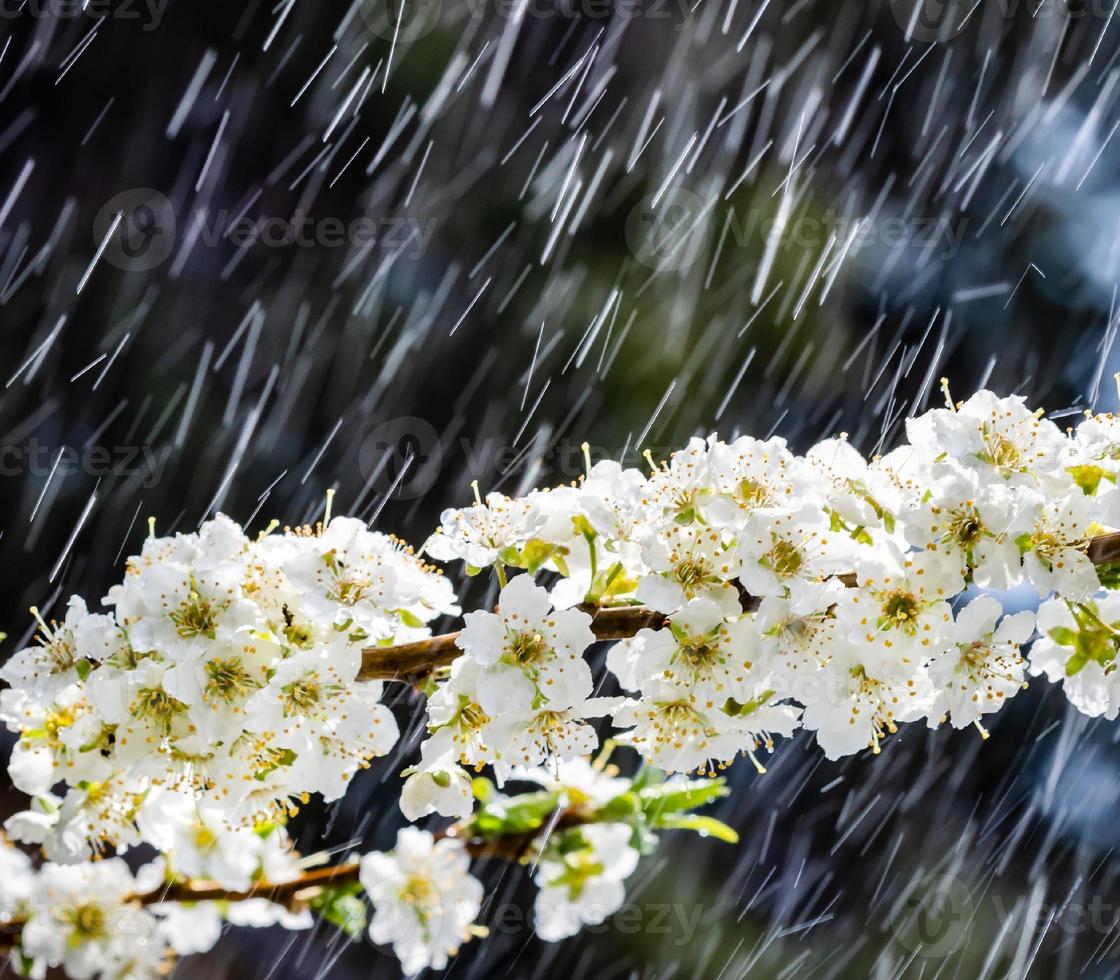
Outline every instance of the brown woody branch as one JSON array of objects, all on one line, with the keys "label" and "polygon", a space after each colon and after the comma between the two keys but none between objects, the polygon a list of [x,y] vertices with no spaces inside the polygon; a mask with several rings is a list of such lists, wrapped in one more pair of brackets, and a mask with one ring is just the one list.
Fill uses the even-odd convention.
[{"label": "brown woody branch", "polygon": [[[167,903],[194,903],[206,901],[237,902],[253,899],[264,899],[292,911],[305,909],[326,888],[356,883],[359,879],[359,862],[351,861],[343,864],[307,870],[296,878],[283,882],[259,881],[246,890],[231,890],[211,881],[177,881],[133,897],[141,906],[149,906]],[[487,839],[468,839],[465,847],[472,858],[511,861],[519,861],[529,856],[541,833],[541,827],[528,831]],[[553,830],[583,825],[593,820],[590,812],[577,807],[570,807],[561,812],[553,824]],[[0,925],[0,952],[8,952],[17,941],[25,919],[15,919]],[[456,824],[435,836],[458,839],[467,831],[462,825]]]},{"label": "brown woody branch", "polygon": [[[435,670],[450,665],[462,652],[454,643],[461,633],[457,631],[406,644],[386,647],[369,647],[364,650],[362,666],[357,678],[360,681],[383,680],[414,681],[422,679]],[[597,640],[609,641],[633,637],[642,627],[660,628],[665,622],[664,616],[644,606],[601,607],[585,605],[578,607],[592,616],[591,628]]]},{"label": "brown woody branch", "polygon": [[1105,565],[1120,561],[1120,533],[1113,533],[1096,537],[1090,540],[1086,549],[1090,560],[1096,565]]},{"label": "brown woody branch", "polygon": [[[136,897],[142,905],[176,902],[226,901],[235,902],[262,898],[290,909],[303,908],[326,887],[349,884],[358,881],[359,863],[352,861],[343,864],[312,869],[289,881],[273,883],[261,881],[242,891],[231,891],[214,882],[204,881],[185,881],[172,883]],[[466,849],[472,858],[486,858],[516,862],[529,853],[541,831],[537,829],[490,838],[466,839]],[[555,828],[565,828],[589,823],[591,817],[587,811],[573,807],[564,810],[556,820]],[[466,831],[461,825],[456,824],[437,834],[436,838],[461,838]]]},{"label": "brown woody branch", "polygon": [[[420,681],[439,668],[449,666],[461,653],[455,642],[460,634],[458,631],[403,645],[366,648],[363,652],[362,666],[357,679],[361,681]],[[631,638],[642,628],[661,628],[665,622],[664,616],[644,606],[607,607],[583,605],[578,607],[592,616],[592,629],[597,639],[607,641]],[[1120,532],[1091,538],[1086,547],[1087,555],[1096,566],[1120,562]],[[740,588],[743,609],[748,610],[755,607],[757,601]],[[853,585],[852,576],[840,576],[849,585]]]},{"label": "brown woody branch", "polygon": [[[461,652],[455,642],[460,635],[456,632],[396,646],[368,646],[362,653],[362,669],[356,677],[361,681],[421,681],[434,671],[449,665]],[[597,640],[626,640],[645,627],[659,629],[665,624],[665,617],[644,606],[585,606],[578,607],[591,616],[591,630]],[[1120,533],[1104,534],[1092,539],[1085,548],[1093,564],[1109,564],[1120,561]],[[740,595],[744,609],[754,608],[757,601],[740,587]],[[850,576],[840,576],[847,585],[855,585]]]}]

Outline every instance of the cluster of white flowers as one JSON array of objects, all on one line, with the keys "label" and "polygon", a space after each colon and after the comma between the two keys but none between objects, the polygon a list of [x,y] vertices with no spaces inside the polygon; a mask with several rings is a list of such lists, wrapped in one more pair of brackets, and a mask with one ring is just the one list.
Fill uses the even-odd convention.
[{"label": "cluster of white flowers", "polygon": [[33,797],[32,809],[9,820],[6,828],[15,839],[40,844],[52,862],[80,861],[105,848],[123,848],[144,840],[166,850],[194,819],[217,829],[250,828],[283,816],[312,792],[339,799],[355,771],[391,749],[399,736],[394,717],[380,701],[382,684],[358,681],[363,648],[414,640],[431,634],[426,624],[441,614],[459,612],[448,580],[390,537],[368,531],[361,521],[336,517],[328,526],[248,537],[226,517],[217,517],[195,533],[146,539],[141,554],[129,559],[126,577],[104,599],[111,613],[90,612],[82,598],[72,597],[63,622],[42,626],[38,644],[13,655],[0,671],[9,688],[0,693],[0,718],[20,736],[8,768],[16,786]]},{"label": "cluster of white flowers", "polygon": [[[223,919],[239,925],[264,926],[279,923],[294,929],[310,927],[310,914],[292,914],[262,898],[235,903],[157,901],[169,883],[167,862],[163,857],[140,869],[135,877],[121,858],[70,864],[47,863],[36,869],[28,857],[0,835],[0,923],[20,922],[17,967],[26,975],[41,979],[49,967],[59,967],[76,980],[98,977],[108,980],[155,977],[165,974],[174,956],[206,951],[219,940]],[[274,882],[297,875],[283,832],[226,831],[214,826],[212,841],[204,838],[205,825],[199,823],[175,851],[176,867],[221,874],[231,888],[247,888],[254,876],[266,872]]]},{"label": "cluster of white flowers", "polygon": [[[1084,714],[1114,718],[1120,713],[1120,564],[1092,540],[1120,529],[1120,419],[1094,415],[1066,433],[1022,401],[985,392],[906,421],[907,444],[869,461],[840,436],[796,456],[779,438],[697,439],[648,473],[600,461],[577,483],[512,499],[496,493],[447,513],[420,554],[463,562],[469,576],[492,569],[501,587],[496,610],[468,612],[462,632],[411,648],[421,674],[442,662],[453,641],[461,654],[427,680],[428,724],[418,763],[407,770],[399,804],[410,821],[436,813],[461,821],[449,836],[405,828],[388,854],[366,854],[355,867],[373,908],[369,937],[392,947],[407,973],[446,966],[461,944],[480,934],[481,884],[469,874],[470,843],[511,835],[534,851],[537,933],[555,941],[612,915],[624,902],[624,882],[659,829],[686,828],[734,841],[730,827],[686,812],[724,795],[723,780],[662,779],[658,772],[710,774],[744,754],[760,769],[776,738],[807,728],[830,759],[873,750],[904,721],[977,728],[1025,685],[1027,675],[1047,675]],[[450,581],[398,542],[350,518],[251,539],[221,516],[194,533],[149,539],[99,613],[71,598],[63,623],[41,623],[39,644],[16,654],[1,668],[0,717],[19,736],[8,771],[33,802],[4,825],[12,839],[40,847],[48,863],[34,869],[22,852],[0,845],[0,922],[21,922],[22,964],[32,972],[60,963],[73,977],[152,975],[170,955],[209,949],[225,921],[306,927],[310,917],[244,894],[229,903],[154,898],[168,882],[206,881],[235,895],[301,874],[282,821],[311,792],[339,799],[356,770],[393,748],[399,734],[378,682],[361,680],[363,659],[376,670],[378,650],[429,638],[433,619],[460,611]],[[587,761],[599,748],[599,726],[651,764],[632,781]],[[323,887],[319,914],[352,932],[353,872],[347,888]],[[587,654],[599,638],[618,639],[605,656],[621,696],[600,696]],[[121,861],[89,859],[144,842],[161,854],[134,878]],[[498,786],[529,780],[539,789],[524,796],[504,796],[479,773],[488,767]]]},{"label": "cluster of white flowers", "polygon": [[[275,887],[300,880],[301,866],[283,829],[229,830],[217,814],[197,813],[180,801],[159,828],[165,853],[133,875],[121,858],[66,864],[48,862],[35,869],[29,857],[0,834],[0,926],[19,924],[17,951],[12,962],[25,975],[41,980],[49,967],[59,967],[74,979],[138,980],[166,975],[175,957],[205,952],[217,944],[224,923],[253,927],[279,925],[291,930],[309,929],[314,920],[305,905],[296,912],[267,898]],[[461,943],[483,932],[474,926],[481,904],[482,884],[468,874],[469,859],[463,840],[435,840],[428,832],[406,827],[389,854],[365,853],[358,866],[360,881],[375,909],[368,931],[374,942],[391,944],[406,973],[413,974],[429,966],[442,968]],[[192,891],[175,892],[176,886],[193,880],[228,890],[219,898],[192,899]],[[269,887],[253,892],[254,884],[266,880]]]},{"label": "cluster of white flowers", "polygon": [[[556,941],[574,935],[585,925],[598,925],[621,908],[625,897],[624,881],[637,867],[640,852],[632,845],[633,827],[624,823],[596,823],[559,831],[550,835],[537,866],[535,881],[540,888],[534,904],[534,929],[545,941]],[[632,781],[603,772],[580,757],[555,764],[552,770],[538,769],[518,774],[547,788],[560,792],[565,804],[576,807],[601,807],[631,790]]]},{"label": "cluster of white flowers", "polygon": [[[746,753],[762,768],[755,753],[802,726],[812,731],[830,759],[872,748],[904,721],[976,726],[1022,687],[1028,669],[1061,681],[1079,710],[1115,717],[1120,708],[1120,609],[1085,550],[1090,538],[1120,528],[1120,419],[1093,416],[1068,433],[1016,398],[982,393],[907,421],[908,444],[868,461],[842,437],[824,440],[799,457],[780,438],[696,439],[647,475],[609,461],[594,464],[577,484],[510,499],[494,494],[466,509],[448,511],[423,550],[438,559],[462,558],[472,575],[484,567],[525,569],[502,590],[498,614],[473,614],[458,642],[464,653],[430,703],[430,737],[406,788],[406,814],[465,811],[466,766],[536,764],[586,751],[591,735],[582,719],[609,711],[619,735],[652,763],[671,772],[706,771]],[[579,655],[592,639],[581,604],[593,615],[606,607],[647,606],[666,620],[614,645],[608,666],[629,699],[587,698],[593,688]],[[1026,580],[1045,599],[1039,618],[1043,635],[1027,663],[1020,651],[1036,631],[1032,611],[1005,616],[1001,599],[981,592],[1012,589]]]},{"label": "cluster of white flowers", "polygon": [[466,614],[466,626],[455,642],[466,653],[455,661],[449,679],[429,699],[430,737],[423,746],[420,766],[411,774],[402,794],[402,808],[411,820],[437,810],[445,815],[466,816],[471,812],[470,780],[457,762],[479,767],[490,763],[501,784],[513,766],[534,767],[549,759],[571,759],[595,751],[598,736],[585,719],[608,715],[621,699],[592,698],[593,674],[582,654],[594,641],[589,614],[578,610],[555,610],[546,590],[535,584],[529,575],[516,576],[501,591],[498,613],[479,611]]}]

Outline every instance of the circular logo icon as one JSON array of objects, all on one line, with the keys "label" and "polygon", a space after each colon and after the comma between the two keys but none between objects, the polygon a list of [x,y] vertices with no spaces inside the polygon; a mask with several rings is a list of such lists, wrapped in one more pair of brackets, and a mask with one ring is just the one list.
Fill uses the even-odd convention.
[{"label": "circular logo icon", "polygon": [[974,0],[890,0],[890,6],[895,20],[906,33],[907,39],[925,43],[943,42],[950,40],[963,29],[964,23],[974,4]]},{"label": "circular logo icon", "polygon": [[905,948],[923,958],[943,958],[957,949],[966,939],[973,911],[972,891],[956,876],[944,874],[928,875],[917,881],[905,898],[895,904],[888,920],[893,935]]},{"label": "circular logo icon", "polygon": [[625,224],[625,238],[630,251],[641,264],[658,271],[677,271],[691,266],[699,257],[703,242],[703,218],[706,204],[698,195],[685,189],[669,190],[655,201],[653,197],[646,197],[630,211]]},{"label": "circular logo icon", "polygon": [[358,11],[368,28],[378,37],[401,44],[411,43],[430,33],[438,24],[442,8],[442,0],[363,0]]},{"label": "circular logo icon", "polygon": [[430,489],[437,479],[442,463],[442,450],[439,436],[434,427],[424,419],[413,417],[390,419],[377,426],[364,437],[359,448],[358,463],[362,477],[381,493],[390,493],[395,500],[410,500],[419,498]]},{"label": "circular logo icon", "polygon": [[156,268],[170,256],[176,240],[176,218],[174,209],[169,199],[159,191],[151,188],[133,188],[113,196],[98,212],[93,221],[93,237],[98,248],[112,228],[112,233],[105,245],[102,260],[115,267],[125,271],[146,271]]}]

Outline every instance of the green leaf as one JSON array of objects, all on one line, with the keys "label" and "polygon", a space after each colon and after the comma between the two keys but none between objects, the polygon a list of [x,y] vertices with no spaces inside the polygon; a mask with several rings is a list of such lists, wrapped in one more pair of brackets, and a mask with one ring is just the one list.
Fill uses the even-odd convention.
[{"label": "green leaf", "polygon": [[871,545],[874,543],[870,534],[865,527],[861,526],[851,532],[851,537],[859,543],[867,545]]},{"label": "green leaf", "polygon": [[1064,672],[1067,677],[1073,677],[1085,667],[1091,658],[1082,651],[1081,650],[1069,657],[1065,665]]},{"label": "green leaf", "polygon": [[603,805],[596,813],[596,818],[603,822],[622,822],[641,811],[641,801],[638,795],[630,790],[613,798]]},{"label": "green leaf", "polygon": [[640,855],[647,856],[657,852],[659,841],[657,835],[650,830],[647,823],[642,821],[633,825],[630,844]]},{"label": "green leaf", "polygon": [[766,690],[756,698],[744,704],[738,702],[732,698],[728,698],[723,708],[723,712],[731,717],[743,717],[748,716],[758,710],[772,699],[775,693],[773,690]]},{"label": "green leaf", "polygon": [[411,628],[421,628],[425,625],[422,620],[410,611],[405,609],[398,609],[397,614],[403,624]]},{"label": "green leaf", "polygon": [[691,814],[679,815],[670,814],[657,819],[653,825],[659,829],[673,829],[690,830],[706,837],[712,837],[725,842],[733,844],[739,842],[739,836],[735,830],[717,819],[707,816]]},{"label": "green leaf", "polygon": [[281,767],[291,766],[295,761],[297,757],[295,752],[289,748],[272,750],[269,760],[264,763],[261,768],[254,773],[255,778],[260,781],[264,781],[270,773]]},{"label": "green leaf", "polygon": [[696,809],[728,794],[724,778],[708,780],[696,780],[686,783],[671,781],[642,790],[639,794],[643,812],[652,819],[668,814]]},{"label": "green leaf", "polygon": [[360,939],[366,927],[367,913],[366,905],[360,896],[361,885],[355,882],[337,886],[326,886],[320,894],[311,899],[309,906],[318,916],[336,927],[353,939]]},{"label": "green leaf", "polygon": [[520,833],[540,828],[559,805],[559,794],[555,792],[541,792],[524,794],[511,799],[503,798],[482,807],[476,814],[470,825],[472,834],[489,837]]},{"label": "green leaf", "polygon": [[1059,645],[1072,647],[1076,644],[1078,632],[1067,627],[1056,627],[1048,631],[1048,635]]},{"label": "green leaf", "polygon": [[643,761],[637,773],[631,783],[631,790],[637,792],[657,785],[665,781],[666,775],[663,771]]},{"label": "green leaf", "polygon": [[503,548],[499,553],[499,561],[503,564],[512,567],[518,568],[523,567],[521,554],[515,546],[510,545]]},{"label": "green leaf", "polygon": [[1063,646],[1072,648],[1074,652],[1068,659],[1065,666],[1066,677],[1076,676],[1090,661],[1095,661],[1103,667],[1107,667],[1115,662],[1117,653],[1116,637],[1105,628],[1095,626],[1083,616],[1086,621],[1078,631],[1058,626],[1049,632],[1050,637]]}]

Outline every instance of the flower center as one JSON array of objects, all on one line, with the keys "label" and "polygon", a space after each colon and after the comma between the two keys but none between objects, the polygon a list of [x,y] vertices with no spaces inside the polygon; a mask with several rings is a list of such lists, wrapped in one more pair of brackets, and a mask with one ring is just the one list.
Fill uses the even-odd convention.
[{"label": "flower center", "polygon": [[676,579],[682,586],[694,586],[702,583],[708,575],[708,570],[704,562],[694,558],[688,558],[676,565]]},{"label": "flower center", "polygon": [[224,606],[218,606],[192,590],[189,594],[187,600],[169,614],[179,636],[185,640],[200,636],[204,636],[210,639],[215,639],[218,617]]},{"label": "flower center", "polygon": [[796,575],[804,565],[804,558],[799,549],[789,541],[782,539],[775,539],[768,556],[772,570],[780,576],[788,577]]},{"label": "flower center", "polygon": [[439,894],[437,889],[429,878],[416,873],[407,876],[399,892],[400,900],[414,909],[422,921],[429,917],[435,906],[438,906]]},{"label": "flower center", "polygon": [[66,707],[59,707],[49,712],[44,719],[43,728],[48,741],[57,744],[61,731],[75,723],[77,719],[76,714],[72,708]]},{"label": "flower center", "polygon": [[1045,563],[1052,564],[1053,559],[1063,547],[1063,542],[1052,532],[1040,529],[1031,535],[1031,546],[1037,557]]},{"label": "flower center", "polygon": [[323,696],[322,684],[314,676],[306,676],[282,687],[281,692],[283,696],[285,715],[304,713],[319,704]]},{"label": "flower center", "polygon": [[913,594],[900,590],[896,590],[884,596],[882,605],[885,623],[887,627],[898,627],[912,633],[921,610],[920,604]]},{"label": "flower center", "polygon": [[[868,676],[861,665],[851,669],[850,674],[857,682],[859,696],[866,700],[862,709],[872,708],[872,729],[871,746],[873,754],[878,755],[880,751],[880,742],[888,734],[897,733],[897,725],[894,720],[894,712],[888,705],[888,693],[880,681]],[[851,710],[852,714],[850,721],[854,725],[861,710],[860,705],[853,705]]]},{"label": "flower center", "polygon": [[982,428],[982,437],[987,450],[986,461],[1004,471],[1012,471],[1021,468],[1022,453],[1015,443],[999,432],[991,430],[986,423]]},{"label": "flower center", "polygon": [[511,640],[509,651],[512,658],[519,666],[529,666],[540,663],[548,653],[550,649],[546,640],[539,632],[522,632],[514,635]]},{"label": "flower center", "polygon": [[106,935],[108,920],[105,910],[100,906],[92,903],[88,903],[68,909],[63,913],[65,921],[73,928],[75,940],[80,943],[101,938]]},{"label": "flower center", "polygon": [[63,673],[73,666],[75,662],[75,652],[73,644],[69,639],[63,637],[62,632],[58,631],[50,642],[43,645],[41,649],[42,660],[47,665],[49,673],[53,675]]},{"label": "flower center", "polygon": [[490,719],[477,703],[473,702],[466,695],[460,695],[458,715],[459,723],[465,728],[472,730],[478,730],[488,723]]},{"label": "flower center", "polygon": [[202,852],[208,852],[213,850],[216,846],[218,842],[218,836],[212,829],[203,824],[197,824],[194,830],[194,845],[196,849]]},{"label": "flower center", "polygon": [[740,502],[749,507],[755,507],[763,505],[768,499],[767,487],[760,481],[747,478],[740,480],[737,489]]},{"label": "flower center", "polygon": [[352,606],[363,598],[368,590],[369,583],[354,579],[341,579],[336,582],[331,595],[332,599],[343,605]]},{"label": "flower center", "polygon": [[333,581],[328,591],[328,598],[345,606],[352,606],[364,598],[372,584],[370,580],[358,577],[347,567],[346,563],[338,559],[332,551],[322,557],[333,576]]},{"label": "flower center", "polygon": [[207,662],[205,669],[208,677],[205,692],[208,698],[225,701],[227,703],[243,700],[250,691],[260,686],[244,667],[239,657],[227,660],[215,659]]},{"label": "flower center", "polygon": [[678,648],[677,658],[684,662],[692,671],[698,672],[723,662],[719,646],[703,638],[691,638],[682,642]]},{"label": "flower center", "polygon": [[948,525],[948,536],[966,548],[971,548],[979,541],[983,533],[983,526],[974,511],[958,511],[953,516]]},{"label": "flower center", "polygon": [[131,712],[136,718],[149,720],[165,735],[169,734],[176,718],[188,710],[187,705],[168,694],[160,688],[143,688],[138,691],[130,707]]}]

